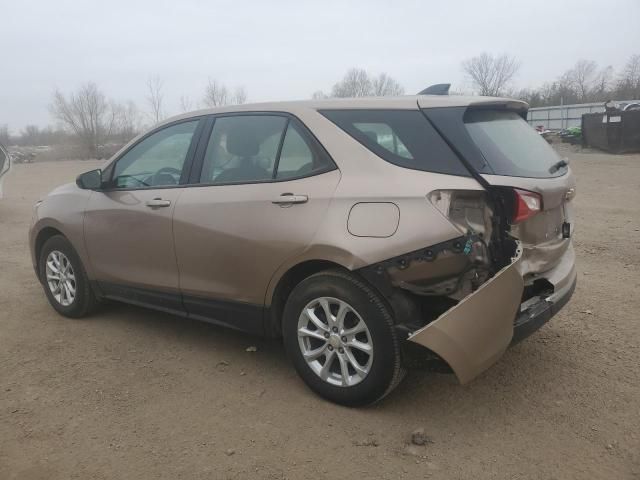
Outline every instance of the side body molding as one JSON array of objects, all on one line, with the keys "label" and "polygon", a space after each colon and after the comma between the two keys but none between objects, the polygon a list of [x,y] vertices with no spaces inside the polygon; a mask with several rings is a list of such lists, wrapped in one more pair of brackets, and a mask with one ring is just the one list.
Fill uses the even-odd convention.
[{"label": "side body molding", "polygon": [[446,361],[453,370],[461,383],[467,383],[488,368],[500,358],[509,345],[513,336],[514,320],[520,306],[524,285],[518,266],[522,256],[522,247],[518,245],[511,263],[502,269],[493,277],[481,286],[431,323],[410,335],[408,339],[430,349]]}]

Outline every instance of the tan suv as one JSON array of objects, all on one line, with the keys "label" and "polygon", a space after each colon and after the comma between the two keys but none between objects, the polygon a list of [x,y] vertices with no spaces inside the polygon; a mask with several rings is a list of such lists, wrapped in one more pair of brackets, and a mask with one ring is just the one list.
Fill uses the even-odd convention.
[{"label": "tan suv", "polygon": [[451,369],[463,383],[471,380],[496,361],[509,345],[539,328],[571,297],[576,281],[570,207],[575,190],[569,167],[524,120],[527,104],[500,98],[422,95],[401,97],[255,104],[195,112],[170,119],[126,145],[103,169],[82,173],[74,183],[59,187],[36,205],[30,240],[34,266],[52,307],[68,317],[84,317],[100,299],[114,299],[271,337],[282,337],[291,361],[308,386],[323,397],[345,405],[362,405],[381,399],[399,383],[408,367],[420,364]]}]

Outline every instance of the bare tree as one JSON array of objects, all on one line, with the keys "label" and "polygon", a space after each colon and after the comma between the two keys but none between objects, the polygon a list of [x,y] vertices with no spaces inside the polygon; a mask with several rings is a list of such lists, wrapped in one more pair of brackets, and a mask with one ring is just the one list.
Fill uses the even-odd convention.
[{"label": "bare tree", "polygon": [[373,89],[371,80],[368,74],[364,69],[352,68],[346,72],[342,80],[335,84],[332,89],[332,97],[362,97],[371,96],[373,93]]},{"label": "bare tree", "polygon": [[233,94],[230,93],[230,89],[225,85],[223,83],[216,80],[209,79],[208,83],[205,89],[205,95],[203,101],[205,105],[212,108],[229,105],[238,105],[246,103],[248,96],[245,87],[241,86],[235,88]]},{"label": "bare tree", "polygon": [[488,96],[499,96],[504,93],[510,83],[517,73],[520,67],[520,62],[514,57],[505,54],[498,56],[494,56],[485,52],[478,56],[470,58],[462,63],[463,70],[468,75],[480,94]]},{"label": "bare tree", "polygon": [[88,155],[92,158],[96,158],[98,146],[110,135],[115,123],[117,113],[111,106],[104,95],[93,82],[88,82],[79,88],[77,92],[71,93],[68,97],[58,90],[54,92],[53,101],[50,107],[51,114],[75,134],[87,150]]},{"label": "bare tree", "polygon": [[613,77],[614,71],[612,66],[607,66],[600,70],[597,74],[594,80],[591,95],[590,101],[606,101],[611,99],[611,86],[613,82]]},{"label": "bare tree", "polygon": [[597,68],[596,62],[582,59],[578,61],[572,69],[567,72],[568,79],[572,82],[578,94],[580,101],[588,101],[591,90],[593,87],[594,79]]},{"label": "bare tree", "polygon": [[404,88],[394,79],[386,73],[382,73],[376,76],[369,74],[366,70],[357,68],[351,68],[345,74],[342,79],[333,85],[330,95],[321,90],[314,91],[311,98],[316,100],[329,98],[342,97],[394,96],[400,95],[404,95]]},{"label": "bare tree", "polygon": [[380,73],[377,77],[373,78],[371,82],[372,86],[372,92],[374,96],[399,96],[404,94],[404,88],[394,79],[385,73]]},{"label": "bare tree", "polygon": [[141,115],[135,103],[130,101],[125,104],[120,105],[113,102],[111,107],[115,113],[114,120],[113,135],[118,142],[119,143],[126,143],[137,135],[141,129]]},{"label": "bare tree", "polygon": [[150,77],[147,81],[147,87],[148,93],[146,99],[151,112],[151,117],[155,124],[164,119],[163,102],[164,98],[163,89],[163,81],[158,75]]},{"label": "bare tree", "polygon": [[209,79],[208,83],[205,89],[205,95],[203,101],[206,106],[211,107],[215,107],[224,106],[229,104],[229,93],[227,87],[221,83],[216,80]]},{"label": "bare tree", "polygon": [[190,97],[183,94],[180,98],[180,107],[182,112],[188,112],[194,109],[193,107],[193,103]]},{"label": "bare tree", "polygon": [[619,79],[618,79],[616,88],[620,99],[625,99],[629,100],[634,99],[640,99],[640,54],[635,54],[630,57]]},{"label": "bare tree", "polygon": [[241,86],[235,89],[235,92],[233,96],[232,103],[236,105],[240,105],[246,103],[247,99],[247,93],[245,88]]}]

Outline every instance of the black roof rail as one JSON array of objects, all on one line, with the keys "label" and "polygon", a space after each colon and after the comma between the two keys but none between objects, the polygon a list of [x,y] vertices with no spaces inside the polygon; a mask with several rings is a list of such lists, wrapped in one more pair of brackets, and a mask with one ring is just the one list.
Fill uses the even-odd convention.
[{"label": "black roof rail", "polygon": [[451,84],[449,83],[438,84],[432,85],[423,90],[418,93],[418,95],[448,95]]}]

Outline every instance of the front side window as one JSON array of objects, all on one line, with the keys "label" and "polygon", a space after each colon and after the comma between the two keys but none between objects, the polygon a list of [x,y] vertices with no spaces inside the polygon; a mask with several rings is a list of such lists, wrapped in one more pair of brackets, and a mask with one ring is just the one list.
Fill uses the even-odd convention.
[{"label": "front side window", "polygon": [[180,181],[185,161],[199,120],[180,123],[170,126],[158,131],[143,139],[118,159],[114,167],[112,183],[115,188],[149,188],[163,186],[177,185]]},{"label": "front side window", "polygon": [[470,176],[469,172],[421,112],[417,110],[325,110],[319,112],[382,159],[399,166],[417,170],[465,176]]}]

